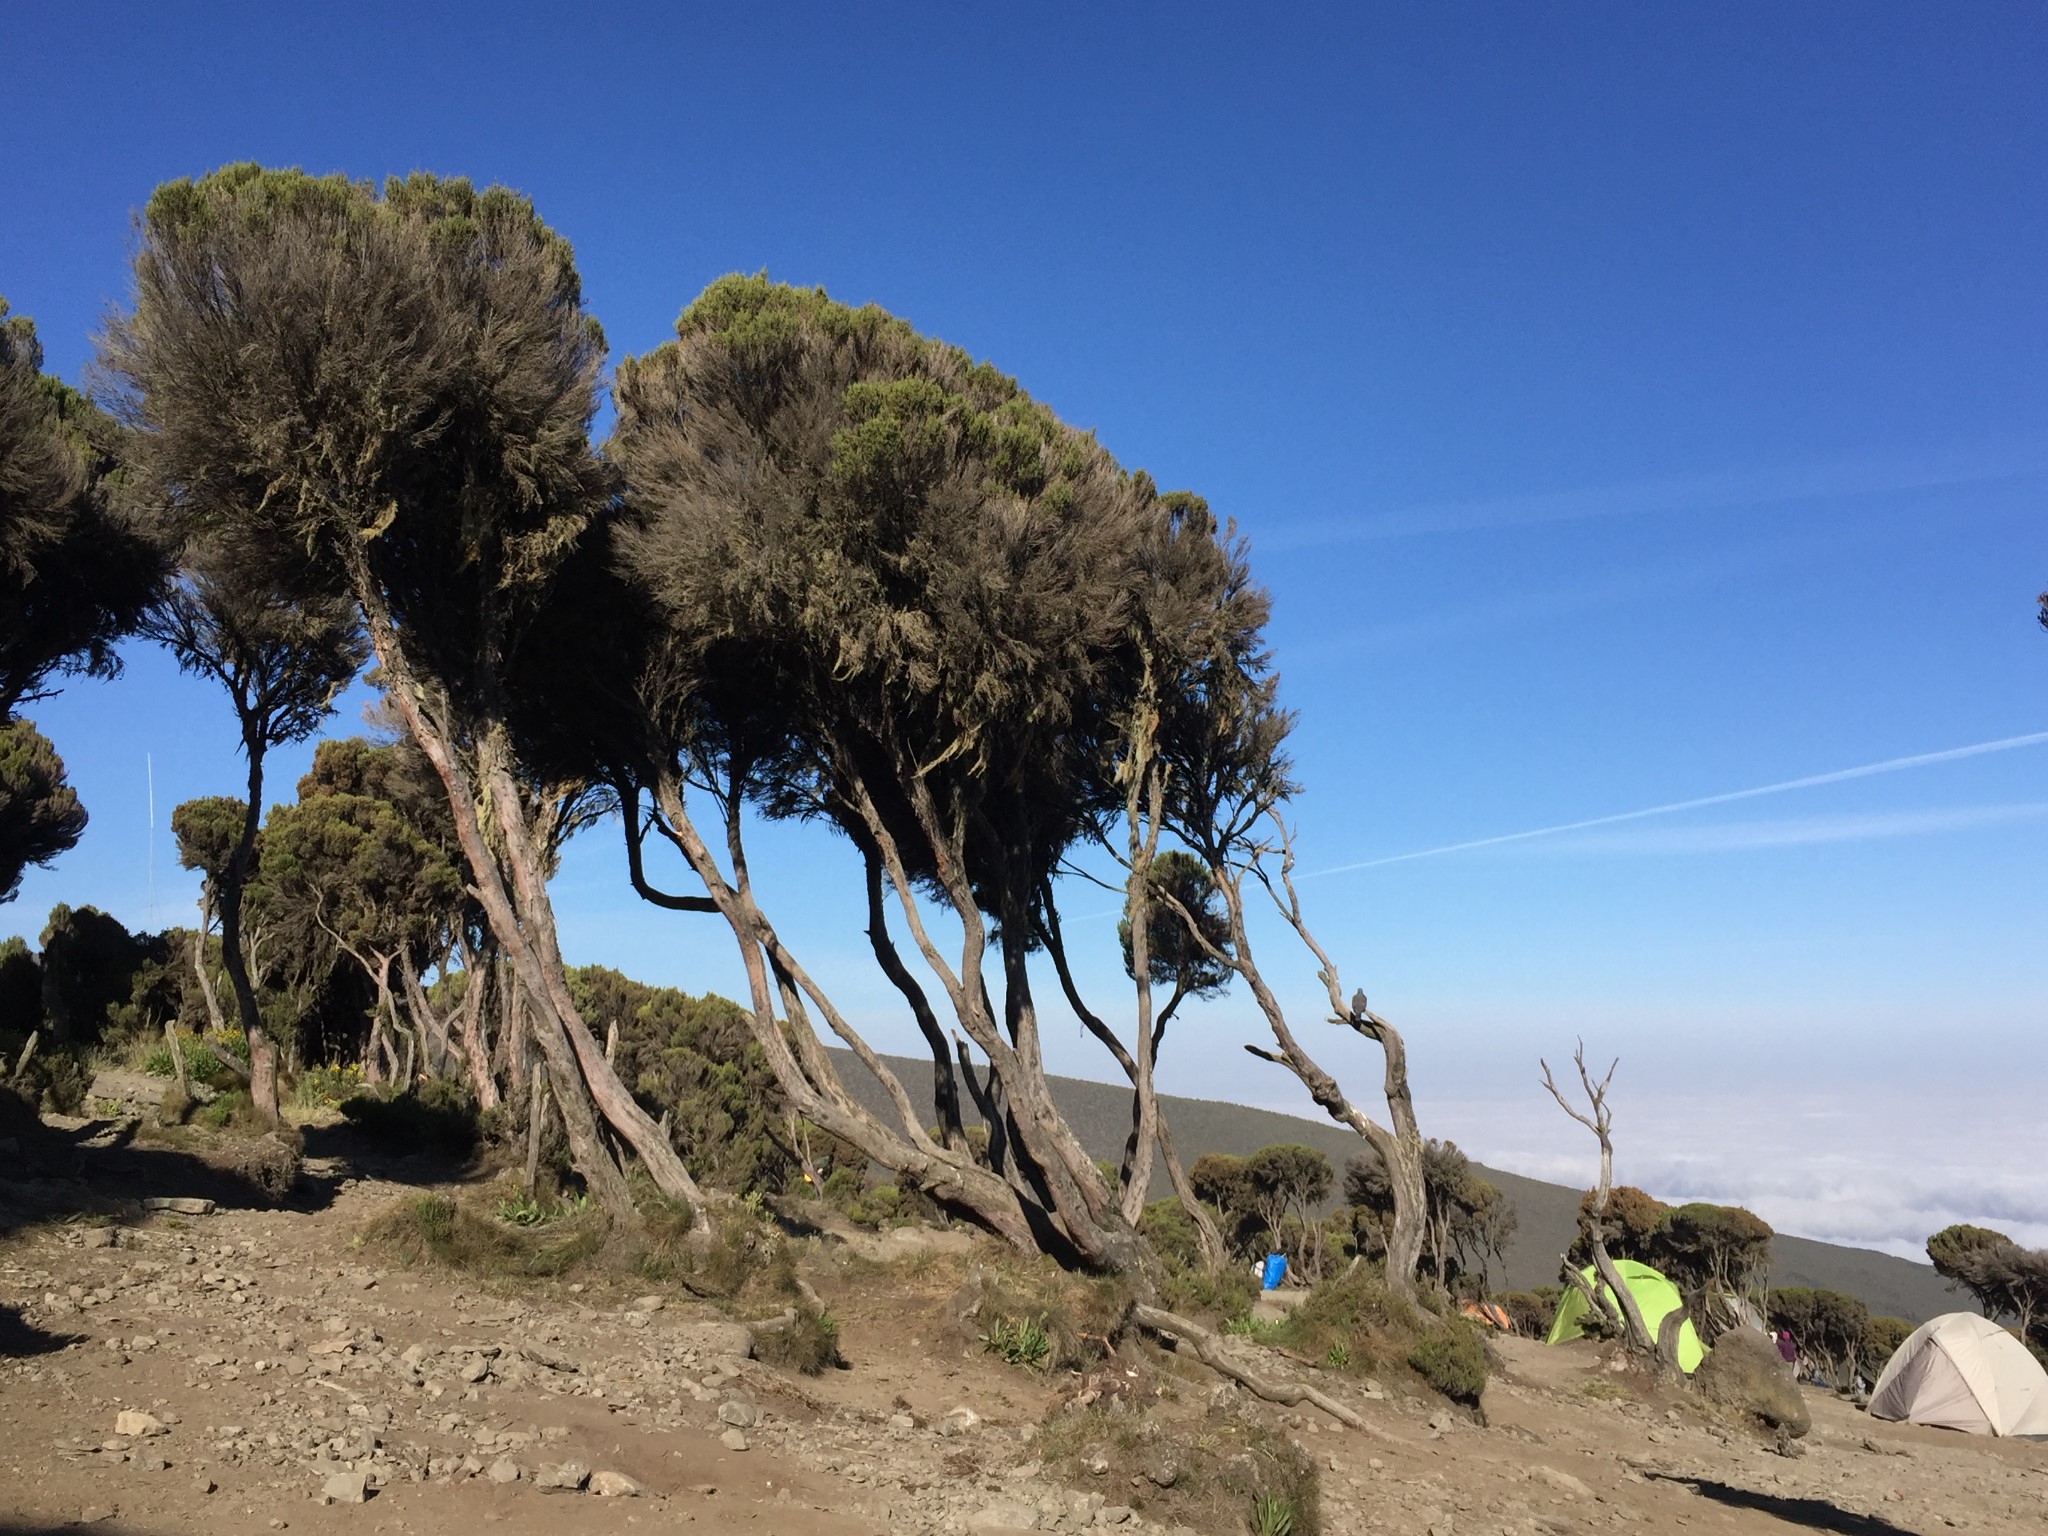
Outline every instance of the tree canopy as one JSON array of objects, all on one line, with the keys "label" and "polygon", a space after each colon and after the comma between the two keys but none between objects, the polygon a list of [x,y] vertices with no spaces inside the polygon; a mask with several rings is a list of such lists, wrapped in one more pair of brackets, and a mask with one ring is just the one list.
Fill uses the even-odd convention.
[{"label": "tree canopy", "polygon": [[132,629],[156,591],[162,565],[160,552],[109,499],[106,479],[109,426],[87,401],[59,380],[41,373],[42,351],[32,323],[0,301],[0,721],[47,691],[54,677],[70,671],[110,676],[119,666],[114,644]]}]

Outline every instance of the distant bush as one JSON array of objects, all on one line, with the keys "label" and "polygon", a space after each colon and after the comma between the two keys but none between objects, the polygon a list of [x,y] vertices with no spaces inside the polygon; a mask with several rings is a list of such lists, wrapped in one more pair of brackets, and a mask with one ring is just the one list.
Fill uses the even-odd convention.
[{"label": "distant bush", "polygon": [[1553,1293],[1547,1296],[1539,1292],[1519,1291],[1500,1294],[1493,1298],[1507,1313],[1516,1333],[1524,1337],[1543,1338],[1547,1336],[1555,1316],[1557,1296],[1553,1288]]},{"label": "distant bush", "polygon": [[1905,1320],[1889,1316],[1871,1316],[1866,1324],[1861,1358],[1872,1375],[1881,1370],[1914,1330],[1914,1325]]}]

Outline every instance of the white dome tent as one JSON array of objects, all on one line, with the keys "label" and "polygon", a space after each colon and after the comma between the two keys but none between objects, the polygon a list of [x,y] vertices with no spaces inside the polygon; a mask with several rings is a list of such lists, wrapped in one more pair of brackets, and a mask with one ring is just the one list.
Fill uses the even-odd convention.
[{"label": "white dome tent", "polygon": [[1868,1411],[1874,1417],[1998,1436],[2048,1437],[2048,1372],[2015,1337],[1992,1321],[1971,1313],[1950,1313],[1928,1321],[1909,1336],[1886,1364],[1873,1390]]}]

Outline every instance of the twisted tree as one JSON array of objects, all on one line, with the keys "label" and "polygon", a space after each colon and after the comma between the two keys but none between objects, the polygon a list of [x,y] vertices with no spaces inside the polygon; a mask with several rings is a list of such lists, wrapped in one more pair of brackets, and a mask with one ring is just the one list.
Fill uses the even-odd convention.
[{"label": "twisted tree", "polygon": [[[332,712],[334,698],[360,670],[366,654],[355,612],[342,597],[310,591],[295,596],[299,572],[275,567],[263,547],[217,533],[197,539],[188,549],[185,568],[154,604],[139,628],[148,637],[171,650],[183,669],[220,685],[235,715],[248,778],[236,837],[205,864],[191,865],[192,844],[181,838],[188,867],[203,867],[206,876],[205,902],[220,922],[222,955],[239,1020],[249,1045],[250,1096],[257,1113],[274,1126],[280,1123],[277,1050],[264,1027],[242,935],[244,895],[254,868],[269,750],[308,738]],[[156,481],[147,488],[174,519],[204,515],[180,497],[181,486]]]},{"label": "twisted tree", "polygon": [[603,347],[567,246],[516,192],[420,174],[371,186],[245,164],[157,189],[137,228],[134,311],[110,325],[101,351],[139,466],[202,529],[229,531],[244,545],[297,552],[318,589],[354,605],[401,717],[442,783],[473,891],[524,997],[524,1011],[550,1067],[576,1166],[606,1209],[630,1221],[634,1208],[624,1173],[598,1128],[599,1115],[640,1158],[662,1192],[700,1207],[699,1192],[670,1142],[618,1081],[569,997],[545,883],[549,862],[529,812],[530,786],[507,735],[507,677],[562,560],[606,506],[611,481],[587,441]]},{"label": "twisted tree", "polygon": [[160,553],[106,497],[104,450],[107,424],[77,392],[41,371],[43,356],[32,323],[0,301],[0,903],[13,899],[25,869],[46,864],[77,843],[88,821],[55,747],[15,710],[52,691],[52,680],[68,672],[110,677],[119,667],[114,643],[135,626],[162,576]]}]

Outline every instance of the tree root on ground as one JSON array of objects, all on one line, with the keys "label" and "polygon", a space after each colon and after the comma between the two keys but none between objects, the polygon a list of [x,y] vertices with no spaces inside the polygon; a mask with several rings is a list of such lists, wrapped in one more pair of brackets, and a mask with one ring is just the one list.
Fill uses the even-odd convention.
[{"label": "tree root on ground", "polygon": [[1141,1303],[1132,1309],[1131,1318],[1137,1325],[1152,1332],[1185,1341],[1203,1363],[1263,1400],[1287,1407],[1308,1403],[1354,1429],[1370,1430],[1363,1419],[1353,1411],[1312,1386],[1271,1382],[1257,1375],[1232,1358],[1216,1335],[1175,1314]]}]

